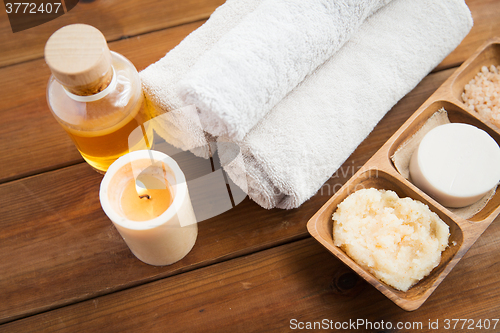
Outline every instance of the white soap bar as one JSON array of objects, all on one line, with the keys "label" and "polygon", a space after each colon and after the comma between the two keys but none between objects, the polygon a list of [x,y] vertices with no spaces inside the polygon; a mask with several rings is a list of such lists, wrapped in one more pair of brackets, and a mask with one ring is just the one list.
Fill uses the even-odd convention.
[{"label": "white soap bar", "polygon": [[444,206],[451,207],[464,207],[477,201],[490,190],[497,185],[500,180],[500,148],[493,138],[483,130],[471,125],[459,123],[451,123],[436,127],[427,133],[413,154],[410,163],[410,176],[413,183]]}]

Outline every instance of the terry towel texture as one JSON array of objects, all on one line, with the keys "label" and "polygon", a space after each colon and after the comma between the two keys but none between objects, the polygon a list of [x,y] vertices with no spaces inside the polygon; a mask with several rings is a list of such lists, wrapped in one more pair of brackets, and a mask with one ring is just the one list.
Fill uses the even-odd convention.
[{"label": "terry towel texture", "polygon": [[[388,110],[407,93],[449,53],[460,43],[472,26],[472,19],[469,11],[463,0],[394,0],[367,19],[342,47],[309,75],[270,110],[238,144],[240,151],[235,151],[232,139],[220,136],[218,148],[221,161],[232,180],[248,193],[251,198],[265,208],[295,208],[311,197],[342,164],[369,133]],[[150,91],[160,103],[165,103],[167,97],[161,94],[161,87],[150,87]],[[168,67],[157,67],[149,76],[169,76]],[[188,73],[187,67],[181,58],[177,60],[182,63],[171,66],[183,66],[187,77],[193,74],[197,67],[193,66],[193,73]],[[216,30],[217,23],[211,24],[212,17],[202,28],[207,26],[206,30]],[[191,44],[183,42],[176,48],[197,48]],[[226,1],[226,8],[246,0]],[[152,81],[144,80],[144,84],[147,92]]]},{"label": "terry towel texture", "polygon": [[140,72],[143,89],[148,100],[152,105],[154,126],[159,135],[169,143],[180,149],[190,150],[198,156],[209,157],[207,142],[212,138],[207,138],[201,126],[197,112],[192,106],[183,102],[178,94],[179,82],[204,53],[211,49],[214,44],[226,33],[236,26],[244,17],[250,13],[260,4],[262,0],[228,0],[225,4],[216,9],[207,22],[184,39],[180,44],[170,51],[161,59]]},{"label": "terry towel texture", "polygon": [[199,109],[201,124],[205,130],[215,136],[223,136],[240,141],[257,123],[267,113],[308,75],[337,51],[359,27],[368,16],[391,0],[264,0],[253,12],[245,16],[239,24],[221,38],[214,47],[201,56],[192,69],[180,83],[180,95],[187,104],[194,104]]}]

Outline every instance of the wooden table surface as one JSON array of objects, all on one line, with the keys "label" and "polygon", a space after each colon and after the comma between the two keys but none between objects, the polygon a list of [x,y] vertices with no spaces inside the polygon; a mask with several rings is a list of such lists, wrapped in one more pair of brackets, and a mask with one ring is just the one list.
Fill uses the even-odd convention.
[{"label": "wooden table surface", "polygon": [[[443,332],[448,319],[468,319],[477,332],[500,332],[500,322],[493,330],[494,319],[500,319],[500,221],[494,221],[421,308],[413,312],[405,312],[355,274],[312,239],[306,229],[306,223],[333,193],[320,192],[296,210],[265,210],[247,198],[233,209],[200,223],[198,240],[192,251],[182,261],[170,266],[158,267],[146,265],[133,256],[101,208],[98,197],[101,176],[85,164],[70,139],[56,122],[46,104],[45,91],[50,72],[43,59],[43,47],[48,37],[58,28],[71,23],[86,23],[96,26],[105,34],[111,49],[128,57],[140,70],[161,57],[204,21],[223,0],[108,0],[81,1],[73,10],[55,20],[21,32],[12,33],[6,13],[0,12],[0,332],[41,332],[45,331],[86,332],[212,332],[243,332],[296,331],[300,322],[343,323],[372,322],[373,329],[347,327],[344,331],[363,332]],[[488,38],[500,35],[500,0],[467,0],[474,19],[475,26],[458,48],[389,112],[370,135],[327,183],[329,188],[338,188],[352,175],[354,170],[363,165],[424,101]],[[398,321],[409,326],[422,324],[421,329],[396,329]],[[382,322],[394,324],[392,329],[380,326]],[[489,331],[484,328],[487,319],[491,324]],[[440,330],[432,330],[433,325],[438,322]]]}]

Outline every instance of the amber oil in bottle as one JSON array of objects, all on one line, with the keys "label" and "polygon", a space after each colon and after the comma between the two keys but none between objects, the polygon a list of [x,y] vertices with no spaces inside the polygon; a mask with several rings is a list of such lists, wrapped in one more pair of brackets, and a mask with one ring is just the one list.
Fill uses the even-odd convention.
[{"label": "amber oil in bottle", "polygon": [[[99,30],[87,25],[77,24],[61,28],[50,37],[45,47],[45,59],[53,74],[49,80],[47,91],[47,98],[50,109],[56,119],[71,138],[84,159],[99,172],[104,173],[117,158],[133,150],[150,149],[152,142],[152,127],[147,125],[150,117],[137,71],[131,62],[120,54],[110,51],[104,37]],[[141,135],[130,135],[134,131],[140,131]]]}]

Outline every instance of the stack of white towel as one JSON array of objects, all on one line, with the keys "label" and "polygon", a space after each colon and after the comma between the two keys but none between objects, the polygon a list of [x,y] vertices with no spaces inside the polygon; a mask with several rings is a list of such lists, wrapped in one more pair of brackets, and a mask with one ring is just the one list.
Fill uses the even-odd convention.
[{"label": "stack of white towel", "polygon": [[349,156],[390,108],[409,91],[461,42],[472,26],[472,18],[463,0],[243,0],[229,0],[216,10],[209,20],[160,60],[140,73],[146,95],[157,111],[159,132],[168,142],[182,149],[189,149],[199,155],[207,156],[207,142],[217,140],[220,159],[230,178],[264,208],[295,208],[312,196]]}]

